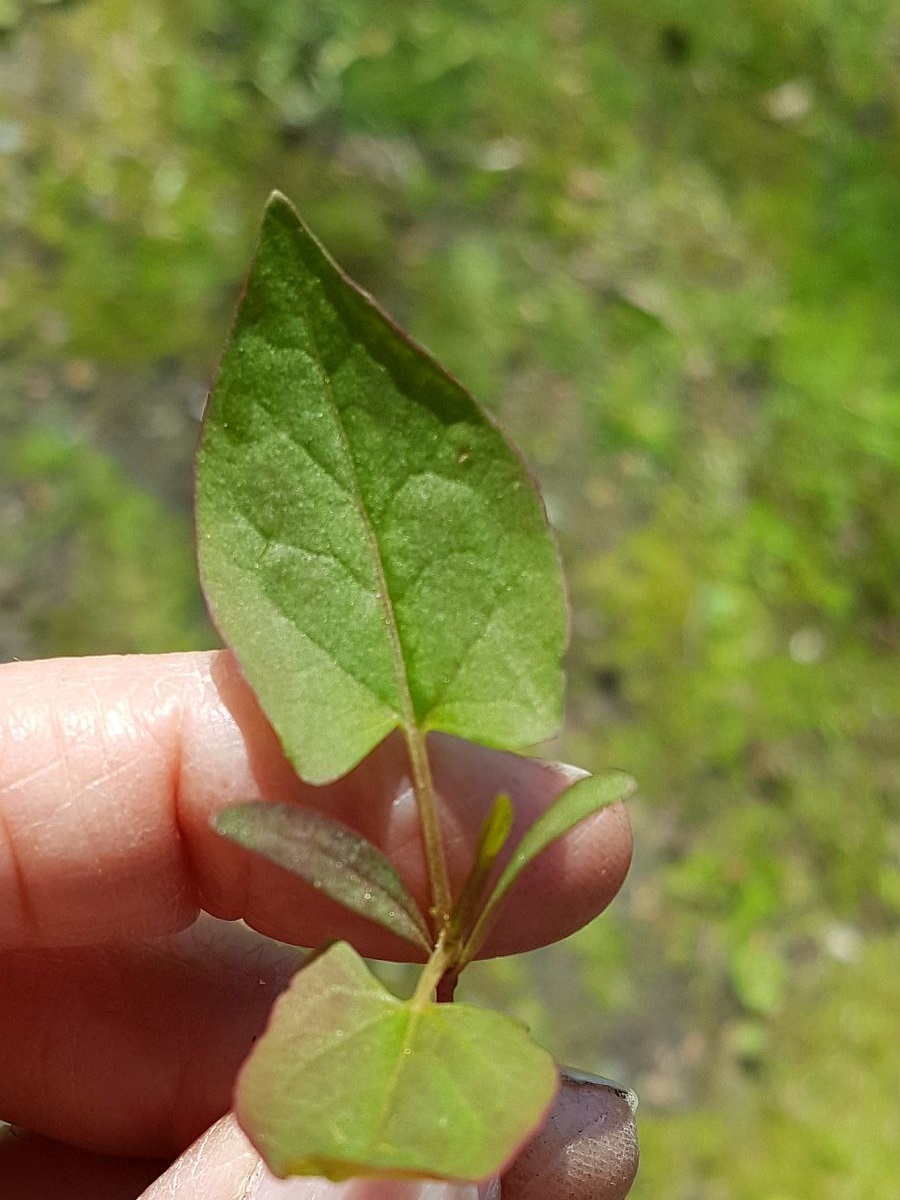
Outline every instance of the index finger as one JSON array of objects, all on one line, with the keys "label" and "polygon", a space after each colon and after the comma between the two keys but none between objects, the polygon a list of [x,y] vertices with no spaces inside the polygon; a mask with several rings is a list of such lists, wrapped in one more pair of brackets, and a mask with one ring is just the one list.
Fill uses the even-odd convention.
[{"label": "index finger", "polygon": [[[0,667],[0,947],[73,945],[172,932],[190,925],[201,908],[226,919],[241,919],[265,934],[308,946],[338,935],[352,939],[362,953],[375,957],[407,957],[410,948],[372,924],[345,912],[311,887],[217,837],[210,825],[212,814],[232,804],[262,798],[310,805],[357,829],[388,853],[423,906],[427,890],[414,801],[403,743],[391,736],[350,775],[326,787],[310,787],[298,779],[229,651],[184,654],[71,659],[6,664]],[[530,867],[487,949],[504,954],[546,943],[577,929],[610,901],[628,870],[631,851],[630,827],[621,809],[610,809],[589,820]],[[457,888],[467,870],[481,815],[498,790],[510,792],[523,828],[572,780],[566,769],[433,735],[429,739],[452,880]]]}]

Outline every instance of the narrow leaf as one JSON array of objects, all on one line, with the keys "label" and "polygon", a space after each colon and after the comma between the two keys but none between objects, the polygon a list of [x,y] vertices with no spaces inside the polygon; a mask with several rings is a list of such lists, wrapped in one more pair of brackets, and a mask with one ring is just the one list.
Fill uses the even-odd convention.
[{"label": "narrow leaf", "polygon": [[476,867],[485,870],[489,870],[505,844],[513,825],[514,811],[508,795],[500,794],[495,799],[482,825],[476,859]]},{"label": "narrow leaf", "polygon": [[499,911],[499,906],[512,885],[524,869],[553,842],[591,815],[626,798],[634,791],[635,783],[631,777],[619,772],[613,772],[600,776],[587,776],[568,787],[528,830],[502,873],[465,946],[457,970],[461,970],[477,953]]},{"label": "narrow leaf", "polygon": [[295,976],[288,990],[277,1000],[269,1026],[240,1073],[235,1107],[242,1126],[275,1175],[324,1175],[335,1180],[357,1175],[419,1176],[478,1181],[500,1170],[540,1125],[555,1095],[559,1079],[551,1056],[533,1042],[521,1024],[499,1014],[465,1005],[415,1004],[398,1000],[373,977],[361,958],[345,943],[337,943]]},{"label": "narrow leaf", "polygon": [[496,859],[505,844],[513,825],[514,813],[512,803],[507,795],[501,793],[495,799],[482,824],[475,860],[452,914],[452,923],[455,933],[462,938],[466,935],[481,898],[490,873]]},{"label": "narrow leaf", "polygon": [[550,735],[559,723],[566,619],[561,573],[539,497],[515,450],[464,389],[407,337],[335,265],[283,197],[275,193],[267,205],[255,258],[205,417],[197,465],[197,518],[201,574],[210,609],[301,777],[320,784],[346,773],[394,728],[443,731],[502,748],[519,748]]},{"label": "narrow leaf", "polygon": [[384,926],[403,939],[430,952],[431,941],[423,916],[392,864],[375,846],[353,830],[317,812],[283,804],[252,802],[225,809],[215,817],[214,827],[224,836],[298,876],[347,908]]}]

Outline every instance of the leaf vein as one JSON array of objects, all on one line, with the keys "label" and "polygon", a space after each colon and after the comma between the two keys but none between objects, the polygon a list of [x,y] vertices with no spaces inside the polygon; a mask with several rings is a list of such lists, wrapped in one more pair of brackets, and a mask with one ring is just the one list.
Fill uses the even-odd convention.
[{"label": "leaf vein", "polygon": [[[377,592],[385,620],[386,633],[389,641],[394,665],[395,681],[399,691],[404,724],[409,732],[416,728],[415,712],[405,665],[405,656],[393,609],[392,600],[386,577],[380,543],[366,506],[352,449],[342,418],[340,406],[335,398],[331,380],[318,347],[314,327],[306,304],[306,323],[313,357],[318,368],[324,391],[331,409],[343,452],[346,458],[353,483],[352,494],[370,551],[375,570]],[[363,685],[380,700],[368,685]]]},{"label": "leaf vein", "polygon": [[305,629],[301,630],[296,625],[289,614],[284,609],[280,601],[268,593],[264,593],[264,600],[269,603],[290,626],[292,633],[313,646],[345,677],[365,690],[375,699],[395,715],[398,719],[402,719],[402,714],[396,712],[395,705],[391,699],[378,694],[371,685],[361,679],[335,657],[332,649]]}]

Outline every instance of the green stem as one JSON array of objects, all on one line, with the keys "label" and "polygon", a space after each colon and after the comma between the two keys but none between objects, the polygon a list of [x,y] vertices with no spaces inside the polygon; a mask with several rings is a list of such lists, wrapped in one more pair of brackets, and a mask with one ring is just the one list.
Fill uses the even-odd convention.
[{"label": "green stem", "polygon": [[423,969],[418,981],[411,1003],[414,1008],[421,1008],[431,1001],[436,989],[450,966],[454,951],[445,940],[445,932],[441,931],[435,949]]},{"label": "green stem", "polygon": [[413,786],[418,811],[424,854],[427,868],[431,902],[432,929],[438,940],[449,922],[452,906],[452,899],[437,806],[437,799],[424,737],[416,727],[406,726],[404,731],[410,758]]}]

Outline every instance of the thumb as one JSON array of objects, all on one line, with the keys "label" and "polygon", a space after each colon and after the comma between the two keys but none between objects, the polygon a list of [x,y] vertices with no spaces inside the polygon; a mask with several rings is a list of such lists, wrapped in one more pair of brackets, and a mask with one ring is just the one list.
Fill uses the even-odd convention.
[{"label": "thumb", "polygon": [[500,1196],[495,1182],[485,1187],[433,1181],[405,1181],[373,1179],[355,1179],[342,1183],[306,1178],[276,1179],[266,1168],[230,1113],[210,1128],[160,1177],[142,1195],[140,1200],[496,1200]]}]

